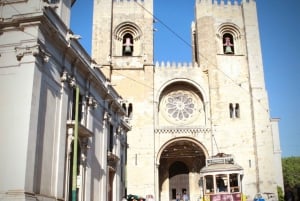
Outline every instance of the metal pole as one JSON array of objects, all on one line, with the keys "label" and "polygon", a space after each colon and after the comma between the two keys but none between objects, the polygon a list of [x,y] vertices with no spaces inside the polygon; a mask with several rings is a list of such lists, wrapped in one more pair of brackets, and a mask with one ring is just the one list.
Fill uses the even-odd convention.
[{"label": "metal pole", "polygon": [[111,0],[111,17],[110,21],[111,19],[110,26],[110,59],[109,63],[110,61],[109,66],[110,64],[109,73],[109,80],[111,80],[112,74],[112,66],[113,52],[112,47],[113,49],[112,45],[113,47],[113,28],[114,12],[113,14],[114,10],[114,0]]},{"label": "metal pole", "polygon": [[75,107],[75,120],[74,133],[73,150],[73,159],[72,176],[72,201],[76,201],[77,199],[77,161],[78,143],[78,122],[79,104],[79,88],[80,87],[76,86],[76,90]]}]

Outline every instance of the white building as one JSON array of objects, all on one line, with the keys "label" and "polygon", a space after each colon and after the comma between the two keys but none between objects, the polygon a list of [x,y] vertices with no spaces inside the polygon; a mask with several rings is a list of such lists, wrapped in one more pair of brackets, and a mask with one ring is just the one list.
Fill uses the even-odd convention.
[{"label": "white building", "polygon": [[48,200],[71,200],[72,194],[76,195],[77,200],[120,200],[125,191],[126,137],[129,126],[126,112],[122,107],[123,99],[111,85],[101,71],[95,68],[96,64],[78,42],[80,37],[69,31],[70,9],[75,0],[48,1],[42,0],[5,0],[0,2],[0,87],[1,91],[0,110],[1,115],[0,122],[0,159],[1,163],[0,180],[0,200]]}]

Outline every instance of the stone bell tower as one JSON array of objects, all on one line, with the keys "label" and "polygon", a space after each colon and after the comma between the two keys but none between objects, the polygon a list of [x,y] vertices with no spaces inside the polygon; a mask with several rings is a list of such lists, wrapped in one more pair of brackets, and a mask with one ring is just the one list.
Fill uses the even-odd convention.
[{"label": "stone bell tower", "polygon": [[153,0],[138,1],[130,0],[94,0],[93,32],[92,49],[92,56],[99,65],[104,65],[113,64],[114,69],[121,67],[124,68],[132,68],[132,64],[136,68],[140,68],[146,64],[152,63],[153,59]]},{"label": "stone bell tower", "polygon": [[153,0],[94,0],[94,6],[93,29],[92,52],[92,57],[97,64],[95,67],[100,68],[107,76],[108,80],[126,101],[123,104],[123,108],[128,112],[128,118],[133,126],[128,136],[127,163],[127,173],[126,177],[128,182],[127,189],[127,193],[136,193],[142,195],[146,193],[153,194],[154,190],[153,177],[154,179],[153,167],[148,164],[153,165],[153,149],[148,149],[144,146],[154,147],[153,128],[154,123],[153,116],[153,15]]},{"label": "stone bell tower", "polygon": [[274,167],[274,161],[280,160],[279,147],[275,147],[273,142],[280,138],[272,133],[267,92],[265,86],[257,13],[255,0],[230,1],[228,0],[213,1],[209,0],[200,0],[196,2],[196,17],[192,32],[193,46],[193,61],[199,64],[200,68],[207,74],[209,87],[211,124],[214,129],[214,136],[217,145],[214,149],[218,149],[235,155],[237,160],[244,168],[244,174],[248,175],[244,180],[244,184],[247,188],[249,195],[262,191],[276,192],[276,183],[274,178],[282,176],[279,167],[276,171]]}]

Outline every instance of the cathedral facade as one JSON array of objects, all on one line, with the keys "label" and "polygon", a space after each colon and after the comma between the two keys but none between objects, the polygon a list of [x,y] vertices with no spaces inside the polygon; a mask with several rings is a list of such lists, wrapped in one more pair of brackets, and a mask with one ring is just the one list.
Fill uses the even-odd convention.
[{"label": "cathedral facade", "polygon": [[220,155],[233,156],[236,164],[241,168],[242,190],[245,197],[250,201],[257,192],[277,193],[276,187],[282,187],[281,155],[278,126],[278,119],[270,118],[268,99],[265,83],[255,0],[232,1],[200,0],[195,1],[195,18],[191,28],[192,56],[191,64],[170,63],[166,62],[154,63],[153,40],[153,0],[94,0],[92,56],[88,55],[78,41],[80,37],[70,30],[70,12],[75,0],[5,0],[0,3],[1,20],[0,25],[0,86],[2,93],[0,108],[1,113],[0,130],[1,141],[0,152],[1,167],[0,176],[0,200],[86,200],[119,201],[123,195],[133,194],[162,201],[175,200],[177,195],[187,191],[190,201],[202,200],[204,192],[200,174],[209,158]]},{"label": "cathedral facade", "polygon": [[198,200],[202,198],[203,194],[201,190],[200,171],[205,165],[206,159],[220,153],[230,154],[234,156],[235,160],[243,169],[243,193],[250,201],[257,192],[269,192],[277,194],[277,186],[282,187],[281,154],[279,139],[278,120],[270,118],[268,99],[265,83],[256,6],[256,2],[252,0],[234,1],[225,1],[197,0],[195,4],[195,19],[192,23],[191,37],[192,45],[192,64],[160,63],[154,63],[153,49],[153,0],[116,0],[112,1],[104,0],[95,0],[94,5],[92,51],[92,57],[97,63],[97,67],[105,74],[112,84],[125,100],[123,106],[132,125],[132,130],[128,132],[127,140],[126,183],[126,194],[153,195],[156,200],[174,200],[177,193],[188,192],[190,200]]}]

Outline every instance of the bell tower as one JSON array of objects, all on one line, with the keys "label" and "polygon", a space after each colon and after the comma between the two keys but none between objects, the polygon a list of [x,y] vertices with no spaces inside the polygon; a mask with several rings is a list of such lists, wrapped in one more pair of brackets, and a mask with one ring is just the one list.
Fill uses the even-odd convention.
[{"label": "bell tower", "polygon": [[[92,58],[101,66],[105,65],[106,66],[111,64],[111,70],[122,68],[122,69],[127,68],[142,68],[146,64],[153,63],[153,0],[96,0],[94,3],[93,30],[92,51]],[[108,72],[109,77],[112,72]],[[105,72],[108,71],[104,69]]]},{"label": "bell tower", "polygon": [[[145,186],[152,186],[153,189],[146,189],[150,194],[154,194],[154,174],[153,167],[148,165],[153,163],[153,158],[149,157],[154,155],[154,149],[144,149],[145,143],[150,147],[154,147],[154,142],[153,131],[154,127],[153,112],[153,79],[154,75],[153,56],[153,0],[95,0],[94,5],[93,28],[92,51],[92,57],[96,63],[95,67],[100,68],[109,80],[108,81],[118,92],[126,102],[122,103],[123,108],[127,113],[128,118],[133,126],[127,137],[128,148],[127,149],[127,159],[128,157],[127,169],[132,171],[128,171],[126,176],[128,181],[127,192],[130,193],[134,192],[141,195],[145,193]],[[137,175],[145,175],[143,179],[137,177]]]},{"label": "bell tower", "polygon": [[[244,184],[246,185],[249,192],[253,193],[263,191],[271,191],[276,189],[274,178],[281,173],[273,169],[275,155],[273,152],[273,139],[271,127],[267,92],[265,86],[257,13],[256,4],[255,0],[243,0],[239,1],[235,0],[200,0],[196,2],[196,19],[192,26],[193,52],[193,61],[199,65],[203,72],[207,74],[209,90],[211,114],[211,125],[217,128],[214,134],[215,138],[220,150],[226,150],[235,155],[238,160],[245,169],[245,175],[253,175],[244,180]],[[243,144],[243,149],[234,148],[233,143],[242,144],[234,140],[236,137],[247,143]],[[220,142],[230,141],[230,146]],[[260,161],[265,160],[263,166]]]}]

